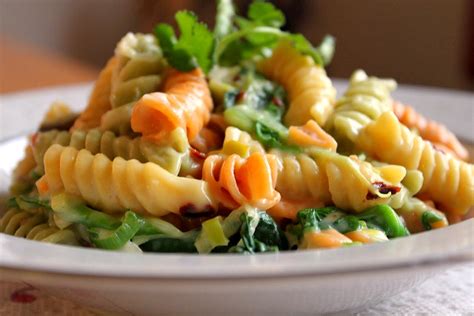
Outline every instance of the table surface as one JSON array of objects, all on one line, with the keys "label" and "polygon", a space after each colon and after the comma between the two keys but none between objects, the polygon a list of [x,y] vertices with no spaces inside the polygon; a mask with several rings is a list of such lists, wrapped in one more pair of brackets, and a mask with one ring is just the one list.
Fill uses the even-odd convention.
[{"label": "table surface", "polygon": [[50,86],[83,82],[94,80],[100,70],[91,66],[55,53],[46,51],[37,47],[11,40],[5,37],[0,37],[0,93],[4,93]]}]

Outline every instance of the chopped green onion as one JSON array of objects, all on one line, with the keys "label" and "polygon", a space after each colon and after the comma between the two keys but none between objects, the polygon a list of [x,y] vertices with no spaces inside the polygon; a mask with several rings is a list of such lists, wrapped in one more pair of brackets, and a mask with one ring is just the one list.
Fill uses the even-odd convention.
[{"label": "chopped green onion", "polygon": [[93,244],[98,247],[104,249],[119,249],[123,247],[126,243],[130,241],[133,237],[139,230],[141,226],[141,222],[137,214],[131,211],[127,211],[124,216],[121,225],[113,231],[101,228],[94,227],[89,229],[90,238]]}]

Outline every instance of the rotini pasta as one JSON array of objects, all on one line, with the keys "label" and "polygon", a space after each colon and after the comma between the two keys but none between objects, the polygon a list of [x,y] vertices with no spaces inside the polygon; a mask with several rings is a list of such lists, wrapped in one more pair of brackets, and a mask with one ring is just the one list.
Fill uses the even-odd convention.
[{"label": "rotini pasta", "polygon": [[374,157],[379,160],[404,166],[408,169],[418,170],[422,172],[424,180],[420,193],[428,194],[431,199],[440,205],[440,209],[459,214],[464,214],[474,203],[474,166],[458,160],[435,149],[431,143],[425,141],[420,137],[414,134],[406,127],[401,124],[392,112],[387,112],[380,116],[376,121],[366,126],[357,139],[357,145]]},{"label": "rotini pasta", "polygon": [[184,157],[188,152],[189,147],[186,136],[183,130],[178,128],[170,133],[169,137],[160,141],[159,143],[148,141],[139,137],[133,139],[126,136],[115,136],[115,134],[109,131],[102,132],[96,129],[85,131],[78,130],[71,132],[53,130],[46,132],[37,134],[32,145],[38,173],[43,174],[43,160],[44,154],[51,145],[58,144],[65,146],[71,146],[79,150],[86,149],[93,154],[102,153],[110,159],[117,157],[121,157],[127,160],[136,159],[141,162],[152,162],[157,164],[166,170],[175,175],[179,173],[181,164]]},{"label": "rotini pasta", "polygon": [[162,137],[175,128],[180,127],[186,130],[188,139],[192,141],[198,134],[204,125],[206,125],[210,118],[210,113],[213,107],[213,103],[208,86],[200,69],[196,69],[190,72],[184,73],[175,70],[171,70],[167,77],[164,89],[165,93],[159,92],[148,94],[141,98],[134,107],[131,120],[133,130],[142,134],[147,138],[158,139]]},{"label": "rotini pasta", "polygon": [[433,143],[433,145],[453,154],[455,156],[463,160],[468,160],[469,155],[466,149],[459,141],[456,136],[443,125],[432,120],[426,118],[411,107],[395,101],[393,104],[393,110],[399,121],[410,129],[414,128],[422,138]]},{"label": "rotini pasta", "polygon": [[320,125],[324,125],[333,110],[336,93],[331,81],[327,76],[324,69],[316,65],[310,57],[302,55],[294,48],[290,42],[282,41],[274,50],[271,57],[263,60],[257,67],[265,76],[276,81],[286,89],[289,97],[289,108],[285,116],[284,121],[287,125],[304,125],[308,120],[313,119]]},{"label": "rotini pasta", "polygon": [[38,241],[61,244],[77,245],[78,241],[74,232],[70,229],[60,229],[48,223],[48,218],[42,213],[35,214],[20,209],[12,208],[7,211],[0,220],[0,232],[10,235]]},{"label": "rotini pasta", "polygon": [[96,82],[88,102],[86,109],[82,112],[73,125],[72,129],[81,129],[85,130],[97,127],[99,126],[102,115],[111,109],[111,105],[110,100],[112,75],[118,65],[118,61],[117,57],[110,58],[105,67],[101,72]]},{"label": "rotini pasta", "polygon": [[396,81],[387,79],[381,79],[374,77],[368,77],[366,73],[361,70],[357,70],[351,77],[349,86],[343,97],[336,102],[335,109],[325,128],[336,136],[336,138],[348,139],[353,142],[362,128],[385,112],[391,110],[391,99],[390,94],[396,87]]},{"label": "rotini pasta", "polygon": [[[347,157],[329,151],[319,150],[311,151],[307,154],[293,154],[274,150],[269,152],[277,156],[281,164],[281,170],[278,175],[276,190],[280,192],[285,203],[301,205],[324,205],[332,203],[345,210],[361,211],[370,206],[380,204],[388,204],[394,207],[399,207],[403,198],[408,192],[402,189],[400,183],[406,175],[406,171],[403,167],[393,166],[375,167],[354,157]],[[288,217],[294,214],[289,207]],[[276,207],[275,212],[281,215],[281,211]]]},{"label": "rotini pasta", "polygon": [[141,163],[136,160],[128,160],[118,157],[112,161],[102,154],[94,155],[84,149],[79,151],[72,147],[65,147],[55,144],[48,149],[44,156],[45,175],[36,183],[40,193],[49,195],[62,192],[73,194],[82,198],[93,206],[110,213],[124,213],[128,208],[140,213],[158,216],[162,216],[171,212],[184,215],[211,212],[215,204],[211,197],[207,183],[201,180],[177,177],[155,164],[151,163]]},{"label": "rotini pasta", "polygon": [[131,112],[136,101],[146,94],[158,90],[161,84],[166,64],[156,40],[153,36],[139,33],[135,34],[129,32],[118,44],[115,51],[116,65],[112,70],[110,81],[110,86],[108,97],[110,106],[107,112],[101,113],[100,126],[101,130],[109,130],[120,135],[128,135],[132,133],[130,125]]},{"label": "rotini pasta", "polygon": [[296,145],[302,147],[314,147],[324,148],[329,150],[336,151],[337,143],[332,136],[327,133],[313,120],[309,120],[306,124],[302,126],[292,126],[289,128],[288,141],[291,144]]},{"label": "rotini pasta", "polygon": [[265,210],[275,205],[280,199],[280,195],[275,189],[277,173],[277,160],[271,155],[267,155],[260,153],[252,153],[247,158],[243,158],[236,154],[231,155],[226,157],[221,155],[211,155],[205,159],[203,170],[203,180],[207,182],[214,197],[226,208],[234,209],[242,205],[250,205]]}]

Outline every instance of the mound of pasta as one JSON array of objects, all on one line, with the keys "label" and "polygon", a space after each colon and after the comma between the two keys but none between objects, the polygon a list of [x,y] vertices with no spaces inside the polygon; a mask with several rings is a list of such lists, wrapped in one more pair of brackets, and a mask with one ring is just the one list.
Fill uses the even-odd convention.
[{"label": "mound of pasta", "polygon": [[179,37],[170,25],[158,24],[152,34],[126,34],[121,40],[97,80],[83,113],[75,114],[64,104],[54,102],[37,132],[31,136],[23,159],[14,171],[10,197],[0,221],[0,232],[39,241],[127,251],[221,253],[251,253],[284,250],[345,247],[379,242],[445,226],[463,219],[474,204],[474,166],[466,162],[469,154],[453,133],[439,123],[429,120],[391,96],[397,85],[394,80],[371,77],[361,70],[354,71],[346,91],[337,99],[335,89],[325,70],[335,51],[335,39],[327,35],[316,48],[302,35],[281,30],[286,20],[283,13],[268,2],[254,1],[245,16],[237,16],[231,0],[219,0],[215,26],[213,32],[188,10],[176,13]]}]

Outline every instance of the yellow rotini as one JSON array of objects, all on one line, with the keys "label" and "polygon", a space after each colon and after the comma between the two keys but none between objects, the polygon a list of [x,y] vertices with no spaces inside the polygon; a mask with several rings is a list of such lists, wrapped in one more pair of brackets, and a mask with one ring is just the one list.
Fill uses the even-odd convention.
[{"label": "yellow rotini", "polygon": [[308,120],[313,119],[320,125],[324,124],[332,112],[336,95],[336,91],[326,73],[322,67],[316,65],[312,59],[308,56],[303,55],[294,48],[290,42],[282,40],[274,50],[271,57],[263,60],[258,66],[259,71],[272,80],[274,80],[280,84],[286,89],[289,99],[289,107],[284,119],[284,121],[288,126],[293,125],[304,125]]},{"label": "yellow rotini", "polygon": [[365,127],[355,142],[360,148],[377,159],[403,166],[409,169],[418,170],[422,172],[424,180],[420,193],[428,195],[434,202],[439,203],[441,209],[457,214],[464,214],[474,203],[474,166],[459,160],[452,156],[436,150],[433,145],[410,131],[407,127],[401,124],[391,111],[383,114],[375,121]]},{"label": "yellow rotini", "polygon": [[396,87],[396,81],[389,79],[381,79],[374,77],[368,77],[366,73],[361,70],[357,70],[352,75],[350,81],[349,86],[343,97],[336,101],[335,110],[331,117],[324,128],[329,131],[339,139],[348,139],[353,142],[362,128],[375,119],[376,119],[383,113],[392,109],[392,103],[390,94]]},{"label": "yellow rotini", "polygon": [[37,166],[38,173],[43,174],[43,160],[44,154],[52,144],[59,144],[65,146],[71,146],[77,149],[86,149],[93,154],[102,153],[110,159],[117,157],[121,157],[127,160],[132,159],[136,159],[142,162],[154,162],[176,176],[179,172],[184,156],[189,153],[189,145],[184,130],[178,128],[171,132],[169,137],[158,142],[151,142],[139,137],[135,138],[124,136],[119,137],[109,131],[104,132],[94,129],[88,131],[76,130],[72,132],[52,130],[44,133],[38,133],[32,146]]},{"label": "yellow rotini", "polygon": [[391,165],[376,167],[353,156],[349,157],[325,150],[311,150],[306,153],[297,154],[287,153],[277,150],[273,150],[269,152],[278,157],[281,164],[276,186],[277,191],[281,193],[283,199],[287,201],[299,202],[303,201],[308,205],[317,205],[321,206],[333,203],[344,210],[359,212],[373,205],[388,204],[395,208],[400,207],[404,197],[409,192],[400,185],[406,174],[405,168],[399,166]]},{"label": "yellow rotini", "polygon": [[10,192],[15,195],[24,193],[28,191],[34,185],[34,181],[31,176],[32,171],[35,169],[36,165],[32,148],[29,144],[25,147],[24,158],[19,162],[13,171],[12,178],[12,183],[10,187]]},{"label": "yellow rotini", "polygon": [[207,183],[201,180],[175,176],[154,163],[141,163],[137,160],[128,160],[118,157],[112,161],[102,154],[94,155],[84,149],[79,151],[73,147],[65,147],[55,144],[50,147],[45,154],[44,159],[45,174],[37,183],[38,191],[43,195],[53,194],[64,192],[79,196],[92,206],[110,213],[121,213],[129,209],[144,214],[163,216],[169,213],[184,214],[206,212],[212,211],[215,204],[210,195]]},{"label": "yellow rotini", "polygon": [[60,229],[48,222],[48,218],[43,212],[32,213],[15,208],[10,208],[0,219],[0,232],[18,237],[23,237],[27,239],[52,243],[76,245],[78,242],[76,235],[71,229]]}]

